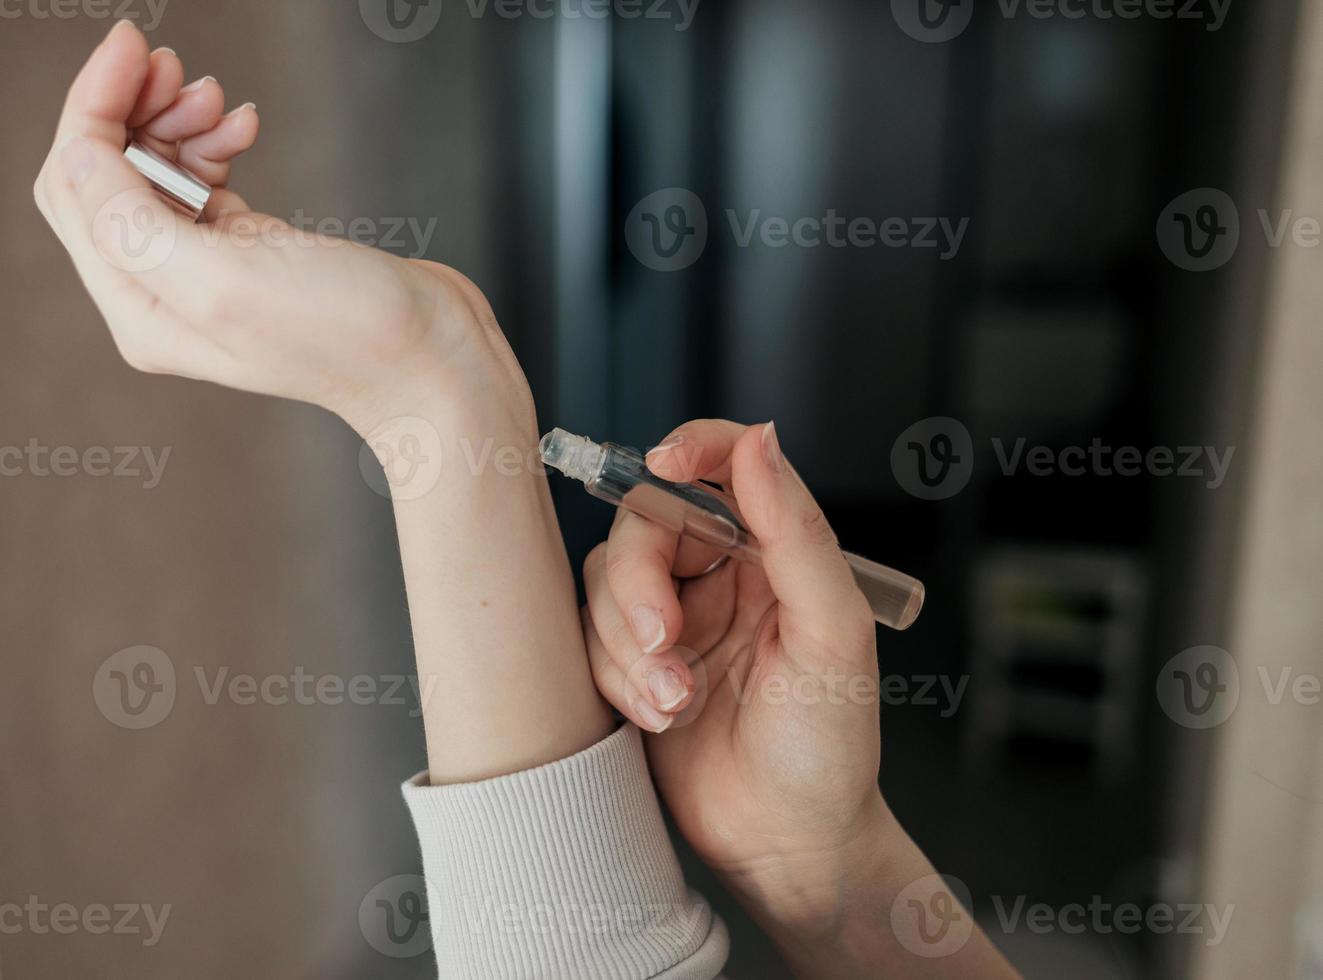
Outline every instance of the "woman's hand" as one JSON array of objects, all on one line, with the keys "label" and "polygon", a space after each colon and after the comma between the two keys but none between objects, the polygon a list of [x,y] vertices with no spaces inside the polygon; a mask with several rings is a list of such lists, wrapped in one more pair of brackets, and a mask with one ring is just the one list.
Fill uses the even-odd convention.
[{"label": "woman's hand", "polygon": [[[145,37],[131,24],[121,21],[94,51],[71,88],[53,145],[34,188],[37,205],[66,246],[126,361],[142,370],[197,378],[252,391],[300,399],[332,409],[365,436],[379,423],[437,401],[435,391],[468,408],[479,399],[489,411],[502,411],[523,433],[536,434],[526,383],[481,293],[460,274],[435,263],[406,260],[351,242],[306,234],[275,218],[251,212],[237,194],[225,188],[232,158],[253,145],[258,127],[256,110],[247,105],[223,116],[224,92],[210,77],[181,90],[184,68],[168,48],[150,52]],[[218,186],[202,223],[194,224],[168,206],[121,155],[130,137],[139,139]]]},{"label": "woman's hand", "polygon": [[306,235],[273,217],[252,213],[234,192],[218,189],[200,225],[187,220],[166,204],[122,156],[131,134],[217,184],[228,180],[230,160],[256,139],[257,114],[248,106],[222,117],[223,92],[213,79],[181,91],[182,67],[173,51],[150,52],[145,38],[130,24],[120,23],[94,51],[70,90],[52,149],[33,190],[41,210],[62,240],[125,357],[133,366],[311,402],[338,413],[372,444],[387,449],[413,432],[387,423],[424,421],[432,430],[427,479],[392,487],[416,653],[431,776],[439,783],[523,770],[570,755],[604,737],[612,722],[591,681],[582,644],[572,578],[544,477],[531,466],[510,475],[485,462],[484,444],[536,458],[537,426],[526,381],[484,297],[463,275],[436,263],[406,261],[351,242]]},{"label": "woman's hand", "polygon": [[902,890],[935,877],[931,867],[893,819],[878,789],[880,751],[878,672],[873,616],[819,507],[782,453],[774,427],[705,419],[680,426],[646,457],[651,472],[671,481],[707,480],[731,489],[743,516],[762,547],[763,567],[733,560],[705,573],[719,556],[713,549],[621,510],[608,540],[591,553],[584,568],[588,603],[584,618],[590,660],[599,691],[623,713],[653,734],[647,744],[655,781],[681,833],[757,916],[803,976],[918,975],[1010,975],[981,933],[949,958],[929,959],[915,952],[887,921],[893,905],[910,915]]},{"label": "woman's hand", "polygon": [[732,490],[744,517],[763,547],[763,568],[734,560],[701,575],[720,556],[716,551],[622,510],[607,541],[592,551],[585,565],[589,651],[599,691],[643,729],[666,732],[649,743],[655,778],[681,830],[703,859],[727,875],[745,876],[779,863],[809,866],[875,832],[885,816],[878,785],[880,731],[876,698],[877,668],[873,619],[819,507],[783,457],[773,425],[747,427],[723,420],[688,422],[646,457],[652,472],[671,481],[711,480]]}]

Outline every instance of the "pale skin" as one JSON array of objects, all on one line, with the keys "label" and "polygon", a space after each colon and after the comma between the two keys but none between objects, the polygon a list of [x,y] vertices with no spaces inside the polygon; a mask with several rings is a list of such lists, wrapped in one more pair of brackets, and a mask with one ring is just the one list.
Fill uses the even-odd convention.
[{"label": "pale skin", "polygon": [[[686,442],[649,460],[659,474],[729,481],[767,551],[767,572],[727,566],[675,590],[670,571],[697,575],[701,558],[632,519],[622,519],[586,569],[591,614],[581,619],[544,475],[531,468],[451,468],[422,495],[397,495],[395,509],[418,660],[431,781],[439,785],[515,772],[570,756],[607,736],[615,724],[597,688],[628,717],[655,731],[649,750],[659,789],[689,841],[749,905],[803,976],[1013,976],[977,929],[959,952],[935,960],[916,957],[897,944],[884,912],[906,884],[932,870],[890,815],[878,791],[877,705],[830,711],[731,698],[723,679],[819,672],[827,665],[877,674],[871,621],[813,500],[783,460],[771,430],[704,421],[681,429]],[[457,460],[484,443],[530,452],[539,435],[528,385],[478,287],[452,269],[329,239],[300,239],[278,219],[253,212],[228,186],[232,161],[254,144],[260,122],[250,104],[225,113],[225,91],[213,78],[188,86],[177,54],[150,48],[133,24],[118,24],[95,50],[71,87],[50,153],[33,188],[37,204],[68,251],[124,358],[135,367],[313,403],[334,412],[371,443],[402,417],[423,421],[438,435],[442,459]],[[170,210],[121,156],[129,138],[141,139],[218,187],[200,225]],[[716,683],[693,725],[668,721],[693,702],[693,675],[675,643],[693,648]],[[144,221],[169,233],[148,264],[127,252],[119,230]],[[243,222],[288,232],[256,239],[238,235]],[[672,685],[648,683],[649,670],[669,668]],[[639,604],[655,611],[661,624],[630,616]],[[641,644],[634,631],[653,627]]]}]

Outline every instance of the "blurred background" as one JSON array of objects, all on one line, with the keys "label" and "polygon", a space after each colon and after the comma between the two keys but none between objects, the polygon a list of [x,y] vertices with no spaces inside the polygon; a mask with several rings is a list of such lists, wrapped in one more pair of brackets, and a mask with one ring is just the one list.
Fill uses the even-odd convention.
[{"label": "blurred background", "polygon": [[[359,240],[457,265],[484,287],[534,386],[543,423],[644,447],[690,416],[770,419],[846,545],[924,578],[929,604],[911,632],[880,634],[885,794],[939,869],[964,883],[981,923],[1028,977],[1323,977],[1323,500],[1323,345],[1318,243],[1323,202],[1323,6],[1292,1],[712,0],[626,2],[438,0],[8,0],[0,6],[4,320],[0,420],[0,977],[427,977],[436,969],[426,946],[394,944],[376,921],[376,900],[419,871],[416,843],[397,785],[425,762],[391,512],[349,431],[314,409],[129,370],[30,197],[68,81],[118,13],[262,113],[263,137],[235,182],[254,207],[291,220],[358,228]],[[217,682],[298,676],[371,679],[372,704],[215,697]],[[786,976],[766,938],[688,856],[690,875],[732,926],[731,978]],[[106,696],[108,677],[145,657],[174,678],[165,710],[133,714]],[[609,527],[610,509],[563,484],[557,500],[575,564]],[[36,906],[129,906],[139,929],[60,928]]]}]

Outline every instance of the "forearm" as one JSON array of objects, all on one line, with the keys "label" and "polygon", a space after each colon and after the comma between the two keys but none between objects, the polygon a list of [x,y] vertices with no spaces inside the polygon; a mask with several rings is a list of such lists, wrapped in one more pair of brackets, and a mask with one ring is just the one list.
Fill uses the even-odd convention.
[{"label": "forearm", "polygon": [[982,980],[1008,980],[1019,976],[945,886],[930,863],[879,799],[878,814],[853,842],[832,852],[801,855],[725,876],[728,883],[766,930],[800,980],[842,980],[862,976],[905,978],[978,978]]},{"label": "forearm", "polygon": [[395,511],[415,644],[431,781],[436,784],[476,780],[526,769],[572,755],[609,734],[612,721],[592,682],[583,645],[574,585],[544,476],[535,465],[536,432],[502,413],[445,407],[423,414],[441,436],[440,478],[424,496],[396,493]]}]

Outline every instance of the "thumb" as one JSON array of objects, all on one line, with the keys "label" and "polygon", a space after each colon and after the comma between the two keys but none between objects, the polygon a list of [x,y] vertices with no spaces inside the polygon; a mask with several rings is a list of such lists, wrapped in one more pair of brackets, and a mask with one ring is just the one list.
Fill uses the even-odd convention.
[{"label": "thumb", "polygon": [[823,646],[841,649],[858,641],[860,632],[866,629],[871,638],[873,620],[870,608],[858,586],[822,510],[783,455],[773,422],[749,428],[736,443],[732,457],[732,487],[743,518],[761,544],[763,567],[781,610],[778,628],[785,637],[801,636]]}]

